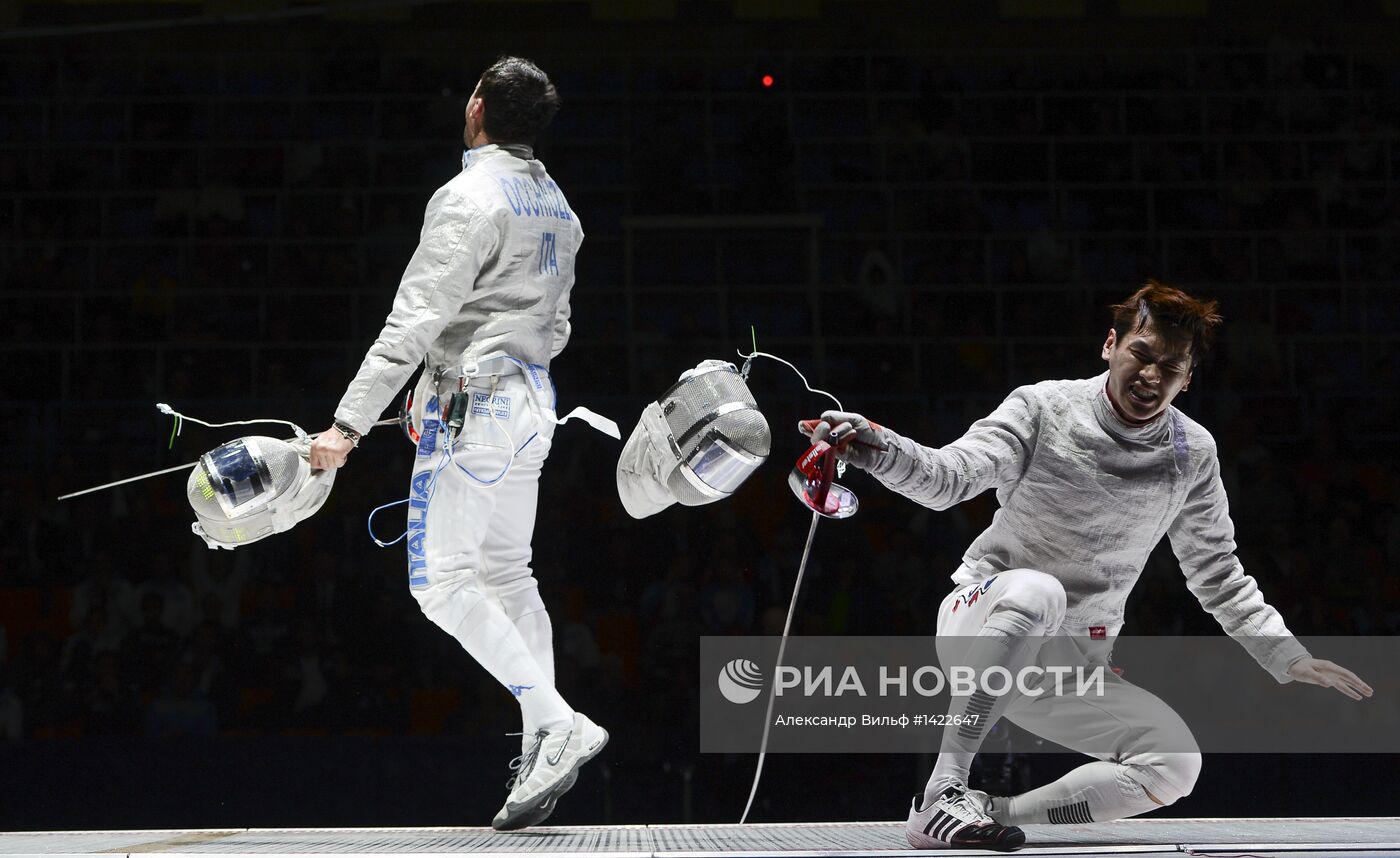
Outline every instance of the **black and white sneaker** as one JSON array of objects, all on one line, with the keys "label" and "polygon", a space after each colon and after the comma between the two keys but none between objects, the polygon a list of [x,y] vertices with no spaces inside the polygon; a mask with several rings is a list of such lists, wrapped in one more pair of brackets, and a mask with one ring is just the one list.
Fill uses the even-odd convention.
[{"label": "black and white sneaker", "polygon": [[1020,849],[1025,843],[1025,835],[1020,828],[1000,825],[987,815],[988,797],[983,793],[955,785],[948,788],[933,802],[921,809],[922,794],[914,797],[906,826],[908,844],[917,849],[974,848],[1008,852]]}]

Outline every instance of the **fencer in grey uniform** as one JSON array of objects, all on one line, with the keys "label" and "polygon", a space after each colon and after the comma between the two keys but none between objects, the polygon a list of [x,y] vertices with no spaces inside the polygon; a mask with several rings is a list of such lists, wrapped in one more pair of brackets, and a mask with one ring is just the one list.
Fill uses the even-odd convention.
[{"label": "fencer in grey uniform", "polygon": [[466,108],[463,170],[434,193],[426,208],[419,243],[403,275],[388,318],[336,409],[334,426],[315,440],[311,466],[338,468],[421,363],[423,370],[413,394],[410,422],[417,453],[409,488],[408,587],[427,617],[453,636],[520,704],[523,723],[522,754],[511,763],[508,798],[492,825],[505,831],[541,822],[576,779],[579,767],[603,748],[608,733],[568,705],[555,688],[551,624],[530,566],[539,477],[557,422],[549,365],[570,339],[569,300],[583,230],[563,191],[532,152],[532,143],[558,110],[558,95],[546,75],[529,61],[506,56],[485,71]]},{"label": "fencer in grey uniform", "polygon": [[[828,412],[813,435],[836,434],[841,455],[891,489],[938,511],[995,488],[1000,506],[990,526],[972,542],[952,577],[956,587],[937,608],[940,659],[981,669],[992,663],[1014,669],[1053,656],[1102,663],[1123,624],[1125,603],[1151,552],[1164,535],[1170,540],[1191,592],[1279,683],[1297,680],[1333,687],[1358,700],[1371,689],[1347,669],[1310,656],[1238,561],[1214,440],[1208,431],[1170,404],[1187,385],[1219,319],[1214,306],[1152,280],[1116,310],[1102,353],[1110,368],[1097,378],[1044,382],[1015,389],[997,409],[943,448],[927,447],[855,414]],[[1102,700],[1059,694],[954,697],[945,730],[936,769],[908,815],[907,838],[916,848],[973,847],[1012,850],[1025,843],[1017,824],[1104,821],[1132,816],[1175,801],[1191,792],[1202,762],[1188,728],[1165,702],[1111,674]],[[971,762],[988,729],[1002,715],[1033,733],[1098,758],[1053,783],[1020,796],[994,797],[966,788]]]}]

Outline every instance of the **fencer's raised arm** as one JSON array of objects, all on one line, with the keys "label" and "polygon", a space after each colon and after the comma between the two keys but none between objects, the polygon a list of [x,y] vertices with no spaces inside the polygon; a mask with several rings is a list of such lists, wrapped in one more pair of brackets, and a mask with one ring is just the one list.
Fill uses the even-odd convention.
[{"label": "fencer's raised arm", "polygon": [[390,314],[337,407],[334,419],[364,435],[402,387],[427,353],[430,345],[461,309],[466,297],[472,290],[480,270],[495,253],[500,232],[473,201],[449,184],[439,189],[428,203],[417,249],[410,260],[399,285]]},{"label": "fencer's raised arm", "polygon": [[1200,452],[1184,506],[1168,528],[1168,538],[1186,579],[1187,587],[1206,610],[1214,616],[1226,633],[1235,638],[1279,682],[1289,682],[1288,666],[1310,654],[1288,629],[1279,612],[1266,602],[1255,578],[1245,573],[1236,553],[1234,527],[1229,512],[1214,441],[1202,429],[1203,438],[1192,438],[1192,447]]},{"label": "fencer's raised arm", "polygon": [[1025,471],[1035,446],[1039,404],[1030,387],[1016,388],[990,415],[975,422],[961,438],[941,448],[927,447],[884,428],[884,441],[888,447],[867,470],[887,487],[927,507],[941,511],[990,489],[1016,482]]}]

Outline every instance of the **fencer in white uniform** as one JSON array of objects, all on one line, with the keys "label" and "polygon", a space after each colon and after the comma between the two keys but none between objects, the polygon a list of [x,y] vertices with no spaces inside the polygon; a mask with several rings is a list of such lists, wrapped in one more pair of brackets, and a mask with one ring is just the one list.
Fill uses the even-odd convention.
[{"label": "fencer in white uniform", "polygon": [[[1358,700],[1371,688],[1347,669],[1309,656],[1238,561],[1214,440],[1208,431],[1172,406],[1220,320],[1213,305],[1151,280],[1115,310],[1114,324],[1101,351],[1109,372],[1091,379],[1044,382],[1015,389],[995,411],[943,448],[926,447],[852,413],[827,412],[812,437],[836,436],[839,452],[892,490],[938,511],[994,488],[1000,505],[991,524],[968,548],[936,615],[940,660],[982,669],[997,664],[1012,671],[1036,664],[1106,664],[1112,641],[1122,626],[1126,601],[1153,548],[1167,535],[1192,593],[1277,681],[1301,680],[1335,688]],[[976,693],[953,699],[934,773],[908,815],[907,836],[915,848],[969,847],[1012,851],[1025,843],[1019,824],[1106,821],[1140,814],[1189,794],[1201,768],[1201,757],[1187,726],[1163,701],[1107,671],[1104,697],[1052,693],[1048,681],[1037,695]],[[1002,716],[1037,735],[1097,758],[1048,785],[1016,797],[991,797],[967,787],[970,764],[989,728]]]},{"label": "fencer in white uniform", "polygon": [[417,455],[410,483],[407,545],[409,589],[427,617],[456,639],[518,701],[522,712],[522,754],[512,762],[507,801],[492,823],[501,830],[540,823],[577,779],[579,766],[599,753],[608,733],[571,708],[555,689],[551,623],[530,566],[540,469],[548,454],[555,426],[554,389],[547,368],[570,339],[569,298],[583,229],[563,193],[530,148],[556,111],[559,97],[545,74],[527,60],[506,57],[485,71],[467,106],[463,170],[435,192],[428,203],[418,245],[404,273],[387,320],[335,411],[335,424],[313,444],[312,466],[338,468],[421,363],[423,370],[413,395]]}]

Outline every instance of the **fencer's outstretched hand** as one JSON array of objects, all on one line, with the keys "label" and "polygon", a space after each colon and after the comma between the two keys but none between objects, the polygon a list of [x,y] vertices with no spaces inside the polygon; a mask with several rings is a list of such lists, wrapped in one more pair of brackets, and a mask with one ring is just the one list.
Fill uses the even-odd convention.
[{"label": "fencer's outstretched hand", "polygon": [[341,468],[346,462],[350,452],[356,445],[333,425],[313,439],[310,446],[309,463],[312,469],[321,470]]},{"label": "fencer's outstretched hand", "polygon": [[871,467],[878,462],[880,452],[888,449],[883,437],[883,429],[860,414],[840,411],[829,410],[824,412],[820,420],[809,420],[799,421],[798,430],[813,441],[824,440],[831,444],[840,458],[851,464],[864,469]]},{"label": "fencer's outstretched hand", "polygon": [[1354,700],[1372,697],[1373,690],[1370,686],[1351,671],[1330,661],[1307,657],[1303,657],[1288,667],[1288,675],[1298,681],[1334,688]]}]

